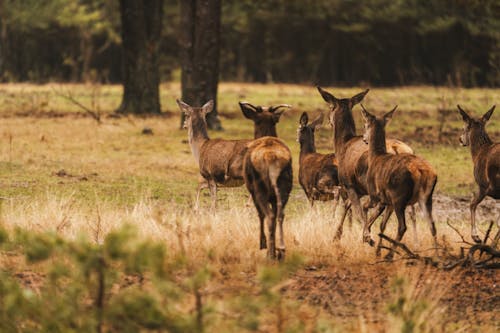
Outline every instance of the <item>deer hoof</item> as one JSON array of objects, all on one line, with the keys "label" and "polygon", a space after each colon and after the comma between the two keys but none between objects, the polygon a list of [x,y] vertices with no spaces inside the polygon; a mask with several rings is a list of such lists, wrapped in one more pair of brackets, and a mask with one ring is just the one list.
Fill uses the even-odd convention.
[{"label": "deer hoof", "polygon": [[478,243],[482,243],[482,240],[478,237],[480,236],[474,235],[472,235],[472,240],[473,238],[474,242],[480,244]]},{"label": "deer hoof", "polygon": [[394,254],[392,251],[390,252],[383,258],[387,261],[392,261],[394,256]]},{"label": "deer hoof", "polygon": [[283,261],[285,258],[285,249],[278,249],[277,252],[277,260],[279,261]]}]

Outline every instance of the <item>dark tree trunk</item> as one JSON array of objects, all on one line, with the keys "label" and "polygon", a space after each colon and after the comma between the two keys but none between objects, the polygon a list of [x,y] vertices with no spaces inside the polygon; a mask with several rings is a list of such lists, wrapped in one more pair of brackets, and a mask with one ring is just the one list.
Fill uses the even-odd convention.
[{"label": "dark tree trunk", "polygon": [[160,81],[158,63],[158,57],[163,15],[163,0],[120,0],[120,5],[122,29],[123,61],[123,85],[124,89],[122,102],[117,112],[121,113],[144,114],[157,114],[161,113],[159,94],[159,87]]},{"label": "dark tree trunk", "polygon": [[[219,68],[220,28],[221,0],[181,0],[180,44],[181,50],[180,54],[182,71],[181,81],[182,89],[182,100],[191,105],[200,106],[207,102],[208,100],[213,99],[215,104],[212,112],[207,115],[207,124],[209,128],[218,130],[222,129],[220,121],[217,115],[217,92]],[[183,115],[181,115],[181,126],[184,119]]]}]

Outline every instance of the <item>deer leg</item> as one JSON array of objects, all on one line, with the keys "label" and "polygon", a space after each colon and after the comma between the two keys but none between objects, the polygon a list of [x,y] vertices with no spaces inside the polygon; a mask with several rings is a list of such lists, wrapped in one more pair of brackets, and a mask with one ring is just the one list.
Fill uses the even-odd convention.
[{"label": "deer leg", "polygon": [[[404,235],[406,231],[407,227],[406,228],[405,213],[405,206],[400,204],[399,206],[395,208],[395,212],[398,220],[398,230],[396,240],[398,242],[400,242]],[[390,251],[385,257],[386,260],[392,260],[394,255],[394,252],[396,245],[393,245]]]},{"label": "deer leg", "polygon": [[335,218],[336,211],[338,206],[340,195],[340,189],[339,187],[335,187],[335,189],[333,191],[334,196],[333,205],[333,217]]},{"label": "deer leg", "polygon": [[437,249],[438,245],[437,238],[437,232],[436,230],[435,223],[432,216],[432,196],[429,196],[425,202],[423,201],[419,202],[419,206],[420,206],[425,219],[426,219],[429,225],[430,230],[433,237],[434,245],[435,249],[435,253],[437,256]]},{"label": "deer leg", "polygon": [[384,209],[387,207],[379,203],[378,203],[376,207],[375,206],[376,210],[375,213],[369,218],[368,225],[368,230],[371,234],[371,228],[373,224],[384,211]]},{"label": "deer leg", "polygon": [[271,200],[271,204],[274,220],[274,231],[277,225],[279,226],[279,241],[277,249],[277,258],[279,261],[284,260],[285,256],[285,251],[286,251],[285,247],[283,230],[284,210],[284,206],[286,203],[286,201],[283,201],[282,193],[277,185],[273,185],[275,194],[275,200]]},{"label": "deer leg", "polygon": [[217,185],[215,181],[214,180],[210,180],[209,179],[208,184],[210,190],[210,194],[212,202],[211,208],[214,213],[216,209],[217,193]]},{"label": "deer leg", "polygon": [[[342,236],[343,232],[343,225],[345,221],[347,214],[349,214],[351,211],[351,203],[348,199],[344,199],[344,204],[343,215],[342,215],[337,228],[334,239],[336,240],[340,240]],[[352,217],[352,215],[349,216]]]},{"label": "deer leg", "polygon": [[[383,219],[380,226],[380,232],[382,235],[385,231],[387,223],[393,211],[393,210],[392,206],[387,206],[384,214]],[[379,257],[381,252],[382,238],[380,237],[377,245],[376,252],[376,256]]]},{"label": "deer leg", "polygon": [[208,181],[204,180],[200,180],[202,181],[199,181],[197,189],[196,198],[194,208],[195,212],[199,210],[199,203],[201,191],[204,189],[209,188]]},{"label": "deer leg", "polygon": [[268,226],[269,239],[268,254],[268,258],[273,260],[276,259],[276,245],[275,241],[276,223],[276,215],[272,211],[266,218]]},{"label": "deer leg", "polygon": [[418,244],[417,226],[416,223],[416,214],[415,207],[413,204],[411,207],[410,205],[410,210],[409,215],[412,222],[412,223],[414,238],[415,243]]},{"label": "deer leg", "polygon": [[374,245],[374,241],[371,238],[369,232],[367,228],[367,220],[365,212],[362,207],[360,201],[360,199],[357,193],[353,189],[349,189],[347,190],[349,199],[357,215],[358,220],[359,219],[363,226],[363,242],[367,242],[372,246]]},{"label": "deer leg", "polygon": [[473,240],[477,243],[481,243],[482,241],[478,235],[478,233],[476,225],[475,215],[476,209],[479,204],[484,198],[486,196],[486,192],[480,188],[479,193],[475,196],[473,198],[470,205],[471,217],[471,236]]}]

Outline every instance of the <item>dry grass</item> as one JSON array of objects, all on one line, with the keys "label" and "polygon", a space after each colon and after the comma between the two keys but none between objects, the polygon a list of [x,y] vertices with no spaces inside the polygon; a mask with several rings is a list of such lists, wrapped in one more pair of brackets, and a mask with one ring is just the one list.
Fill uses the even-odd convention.
[{"label": "dry grass", "polygon": [[[258,251],[258,222],[254,208],[245,206],[247,195],[244,188],[220,190],[218,211],[209,212],[208,196],[204,195],[201,212],[196,213],[191,210],[198,175],[198,171],[186,142],[186,132],[180,130],[174,98],[178,96],[179,84],[163,84],[162,89],[162,106],[169,116],[150,118],[129,117],[116,119],[108,116],[118,106],[121,90],[118,86],[91,87],[82,85],[0,85],[0,171],[1,221],[7,228],[22,227],[38,232],[51,231],[69,238],[86,237],[100,243],[108,232],[127,224],[135,225],[141,237],[151,237],[165,242],[172,253],[184,253],[197,265],[210,262],[217,274],[215,289],[227,284],[249,289],[258,269],[267,264],[263,251]],[[373,249],[361,242],[361,226],[355,221],[351,227],[346,226],[341,242],[333,242],[336,223],[329,204],[319,204],[311,211],[301,189],[295,184],[286,212],[285,227],[287,255],[299,254],[305,258],[304,268],[313,268],[313,274],[331,274],[345,269],[350,279],[356,279],[358,274],[368,280],[353,284],[364,287],[354,297],[364,297],[364,304],[354,316],[346,316],[352,298],[341,299],[335,311],[320,311],[329,318],[344,323],[339,327],[355,331],[385,331],[389,327],[399,327],[386,310],[390,282],[398,276],[410,277],[405,296],[417,302],[420,298],[433,300],[421,318],[440,316],[454,300],[441,301],[446,289],[430,288],[437,283],[451,285],[460,283],[460,276],[444,275],[417,267],[404,268],[401,262],[377,264]],[[450,108],[459,103],[479,113],[498,100],[499,89],[456,89],[425,87],[408,87],[393,89],[373,89],[363,103],[379,112],[399,103],[400,111],[390,129],[392,135],[405,138],[436,167],[439,177],[438,194],[441,198],[435,206],[438,236],[458,250],[460,237],[444,224],[449,219],[465,235],[469,234],[467,203],[449,197],[469,197],[473,185],[469,151],[451,143],[458,141],[458,137],[445,142],[428,141],[414,135],[416,127],[432,126],[427,134],[433,134],[438,125],[437,108]],[[314,113],[327,108],[313,87],[292,85],[221,84],[220,89],[220,110],[226,132],[210,134],[215,137],[235,138],[252,137],[251,123],[243,119],[237,107],[237,100],[247,100],[256,104],[291,103],[295,108],[286,114],[278,125],[278,133],[289,145],[293,153],[295,179],[298,173],[298,146],[295,137],[299,114],[303,111]],[[89,117],[75,115],[82,111],[55,93],[68,88],[83,104],[97,106],[104,116],[101,126]],[[419,241],[415,241],[410,227],[404,239],[410,248],[425,252],[432,248],[428,227],[419,219],[418,227]],[[380,274],[380,285],[375,286],[386,304],[376,306],[370,299],[370,276]],[[482,229],[498,213],[494,202],[489,201],[479,213]],[[330,127],[325,127],[317,137],[319,150],[327,152],[332,148]],[[486,330],[495,327],[490,315],[479,323],[474,317],[467,318],[468,324]],[[450,114],[446,127],[454,136],[461,126],[459,118]],[[331,88],[340,97],[353,95],[359,88]],[[489,130],[495,139],[500,130],[500,123],[494,115]],[[296,283],[310,278],[306,270],[295,277]],[[154,135],[140,135],[144,127],[152,127]],[[391,221],[388,234],[394,236],[396,222]],[[320,309],[312,302],[305,315]],[[286,292],[292,300],[301,292]],[[498,306],[498,298],[485,302]],[[374,236],[379,228],[377,224],[371,232]],[[478,300],[474,305],[481,309],[482,303]]]}]

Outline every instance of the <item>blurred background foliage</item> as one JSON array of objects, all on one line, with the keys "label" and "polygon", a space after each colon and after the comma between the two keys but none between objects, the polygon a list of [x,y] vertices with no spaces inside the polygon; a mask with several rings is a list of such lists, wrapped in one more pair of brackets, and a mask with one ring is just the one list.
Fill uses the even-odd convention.
[{"label": "blurred background foliage", "polygon": [[[433,1],[397,0],[223,0],[222,7],[220,78],[225,81],[314,83],[325,85],[353,85],[366,84],[382,86],[416,84],[471,86],[500,86],[500,2],[493,0],[447,0]],[[122,76],[119,4],[117,0],[0,0],[0,82],[30,81],[35,82],[60,81],[78,82],[83,81],[120,82]],[[165,0],[160,66],[162,80],[179,79],[179,0]]]}]

